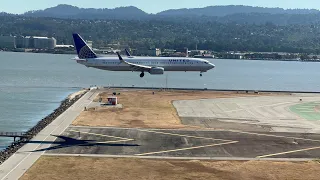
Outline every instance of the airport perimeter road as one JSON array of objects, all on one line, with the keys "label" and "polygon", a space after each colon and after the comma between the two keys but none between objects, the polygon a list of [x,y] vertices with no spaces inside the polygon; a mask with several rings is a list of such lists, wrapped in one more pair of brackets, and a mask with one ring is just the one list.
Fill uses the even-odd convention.
[{"label": "airport perimeter road", "polygon": [[37,149],[42,148],[46,148],[50,146],[50,144],[45,144],[41,141],[55,141],[56,137],[50,135],[58,135],[64,132],[65,130],[74,120],[81,112],[85,106],[87,106],[91,103],[93,99],[98,93],[97,91],[91,91],[87,93],[72,106],[62,114],[58,117],[49,125],[44,129],[35,137],[30,141],[40,142],[38,143],[27,144],[19,150],[0,166],[0,180],[19,179],[38,159],[44,152],[32,152]]}]

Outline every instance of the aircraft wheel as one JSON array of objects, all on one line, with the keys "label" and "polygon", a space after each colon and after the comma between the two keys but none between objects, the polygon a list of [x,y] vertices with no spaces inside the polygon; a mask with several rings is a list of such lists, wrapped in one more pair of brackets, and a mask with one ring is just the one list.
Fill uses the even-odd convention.
[{"label": "aircraft wheel", "polygon": [[140,75],[141,79],[142,78],[144,77],[144,73],[143,71]]},{"label": "aircraft wheel", "polygon": [[200,78],[201,77],[204,75],[200,74]]}]

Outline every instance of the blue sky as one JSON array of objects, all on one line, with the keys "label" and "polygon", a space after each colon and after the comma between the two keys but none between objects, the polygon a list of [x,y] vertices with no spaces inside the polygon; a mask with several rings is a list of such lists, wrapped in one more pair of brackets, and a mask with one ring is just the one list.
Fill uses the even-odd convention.
[{"label": "blue sky", "polygon": [[0,12],[18,13],[22,13],[31,10],[45,9],[46,8],[55,6],[59,4],[68,4],[80,7],[101,8],[112,8],[122,6],[128,6],[130,5],[135,6],[149,13],[156,13],[165,10],[170,9],[185,8],[202,7],[214,5],[246,5],[268,7],[296,8],[311,8],[320,9],[320,0],[303,0],[305,1],[297,0],[84,0],[19,0],[1,0],[0,5]]}]

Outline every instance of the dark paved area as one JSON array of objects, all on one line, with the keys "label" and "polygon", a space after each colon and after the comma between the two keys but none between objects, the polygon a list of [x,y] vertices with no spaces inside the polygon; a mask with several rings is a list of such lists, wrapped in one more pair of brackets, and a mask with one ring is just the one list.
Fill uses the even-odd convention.
[{"label": "dark paved area", "polygon": [[320,134],[279,133],[270,133],[266,132],[260,133],[254,133],[238,131],[197,131],[175,130],[158,130],[136,129],[100,128],[69,127],[48,149],[40,149],[37,151],[42,151],[47,150],[46,153],[77,154],[92,154],[115,155],[153,156],[186,157],[231,157],[254,158],[258,157],[263,158],[320,158]]}]

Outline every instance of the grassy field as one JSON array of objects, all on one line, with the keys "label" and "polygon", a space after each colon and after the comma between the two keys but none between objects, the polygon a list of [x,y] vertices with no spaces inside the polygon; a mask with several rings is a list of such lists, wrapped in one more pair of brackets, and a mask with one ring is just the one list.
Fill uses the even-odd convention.
[{"label": "grassy field", "polygon": [[[142,90],[138,91],[124,91],[118,96],[119,100],[119,103],[123,105],[123,109],[105,108],[90,109],[81,113],[79,117],[73,122],[73,125],[84,126],[105,126],[128,127],[151,128],[188,128],[187,126],[183,126],[171,101],[178,100],[210,99],[217,98],[225,98],[243,96],[253,96],[256,94],[239,94],[235,92],[223,92],[201,91],[156,91],[153,95],[153,91]],[[110,96],[113,91],[107,91],[97,96],[96,101],[101,97],[105,103],[108,96]]]},{"label": "grassy field", "polygon": [[160,160],[144,159],[122,158],[98,158],[76,157],[57,157],[43,156],[24,175],[20,180],[37,180],[66,179],[73,180],[86,179],[99,180],[103,179],[126,180],[174,180],[191,180],[195,179],[200,180],[275,180],[318,180],[320,176],[320,164],[317,162],[280,162],[258,161],[220,161],[178,160]]}]

